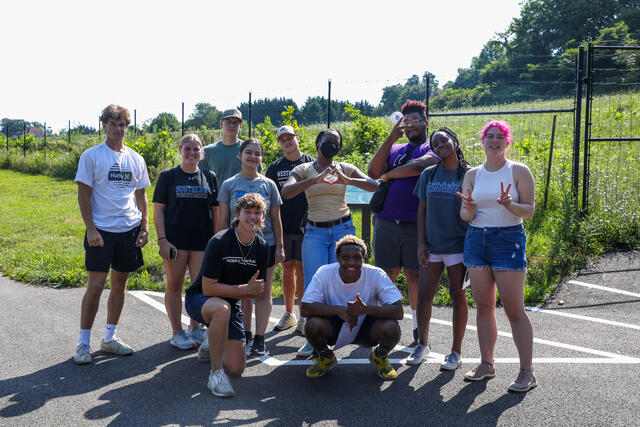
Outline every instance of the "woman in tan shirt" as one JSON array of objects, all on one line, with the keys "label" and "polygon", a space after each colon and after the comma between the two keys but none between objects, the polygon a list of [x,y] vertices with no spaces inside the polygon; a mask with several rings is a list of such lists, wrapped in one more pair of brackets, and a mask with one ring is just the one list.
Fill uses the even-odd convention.
[{"label": "woman in tan shirt", "polygon": [[[315,141],[318,154],[316,162],[298,165],[292,171],[280,194],[285,199],[292,198],[304,191],[308,202],[308,211],[302,250],[304,285],[306,289],[316,271],[323,265],[337,262],[335,251],[335,243],[345,235],[356,233],[346,201],[346,185],[353,185],[366,191],[377,191],[378,185],[376,181],[369,178],[356,167],[348,163],[332,161],[342,147],[342,136],[338,130],[328,129],[319,133]],[[297,354],[301,356],[310,356],[314,349],[307,343]]]}]

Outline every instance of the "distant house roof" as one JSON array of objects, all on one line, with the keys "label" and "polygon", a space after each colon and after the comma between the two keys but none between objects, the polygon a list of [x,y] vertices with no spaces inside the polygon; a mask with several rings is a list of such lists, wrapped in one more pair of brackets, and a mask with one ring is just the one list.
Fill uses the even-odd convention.
[{"label": "distant house roof", "polygon": [[44,131],[42,128],[33,126],[28,128],[27,134],[33,135],[36,137],[43,137],[44,135]]}]

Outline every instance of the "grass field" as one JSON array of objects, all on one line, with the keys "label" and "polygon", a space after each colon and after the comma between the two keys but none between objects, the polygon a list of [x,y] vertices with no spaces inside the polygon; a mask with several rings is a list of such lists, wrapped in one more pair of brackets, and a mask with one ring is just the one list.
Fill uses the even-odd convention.
[{"label": "grass field", "polygon": [[[78,208],[76,184],[72,181],[47,177],[40,175],[27,175],[14,171],[0,170],[0,269],[6,276],[29,283],[58,287],[64,286],[71,287],[83,286],[86,281],[86,272],[84,268],[84,257],[83,240],[85,228]],[[158,251],[157,236],[153,225],[152,204],[150,203],[151,218],[149,243],[143,248],[145,266],[131,276],[128,285],[130,289],[164,290],[164,271]],[[274,296],[281,296],[280,279],[280,267],[277,267],[273,292]],[[359,235],[361,228],[361,212],[356,208],[353,212],[354,224]],[[149,187],[146,192],[151,201],[154,187]]]}]

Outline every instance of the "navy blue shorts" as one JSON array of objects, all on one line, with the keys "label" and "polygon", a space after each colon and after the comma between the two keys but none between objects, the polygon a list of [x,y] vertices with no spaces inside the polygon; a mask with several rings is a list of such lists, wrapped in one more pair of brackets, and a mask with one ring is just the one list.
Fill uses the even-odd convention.
[{"label": "navy blue shorts", "polygon": [[[379,343],[371,338],[371,330],[375,322],[382,319],[378,317],[366,315],[358,333],[353,343],[354,344],[360,345],[368,347],[373,347]],[[327,320],[328,320],[332,327],[333,333],[331,337],[329,337],[328,344],[331,345],[335,345],[341,328],[344,322],[344,320],[338,316],[322,317]]]},{"label": "navy blue shorts", "polygon": [[489,268],[494,271],[506,270],[511,271],[521,271],[526,269],[527,265],[525,253],[526,249],[526,236],[524,228],[521,224],[507,227],[479,227],[469,226],[467,232],[464,247],[464,264],[466,267],[485,268]]},{"label": "navy blue shorts", "polygon": [[136,240],[140,230],[140,225],[126,232],[117,233],[98,230],[103,239],[104,243],[103,247],[97,246],[89,246],[86,231],[84,236],[85,259],[85,266],[87,271],[100,272],[108,272],[110,268],[120,272],[133,272],[143,265],[143,257],[141,248],[136,246]]},{"label": "navy blue shorts", "polygon": [[[228,330],[228,338],[231,339],[246,342],[244,325],[242,316],[243,314],[242,310],[237,307],[235,303],[227,301],[231,308]],[[211,297],[204,296],[201,292],[185,296],[185,308],[189,317],[200,323],[208,325],[203,319],[201,310],[206,301]]]}]

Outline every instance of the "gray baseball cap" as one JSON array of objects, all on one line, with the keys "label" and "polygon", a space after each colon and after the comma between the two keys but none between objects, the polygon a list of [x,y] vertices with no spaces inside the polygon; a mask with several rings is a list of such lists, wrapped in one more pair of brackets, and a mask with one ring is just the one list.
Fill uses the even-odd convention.
[{"label": "gray baseball cap", "polygon": [[227,118],[236,118],[242,121],[242,116],[241,112],[237,109],[233,108],[235,109],[228,109],[223,112],[223,115],[222,120],[226,119]]},{"label": "gray baseball cap", "polygon": [[280,127],[277,132],[277,137],[279,140],[279,137],[285,134],[291,134],[295,136],[296,135],[295,131],[293,127],[288,125],[283,125],[285,126]]}]

